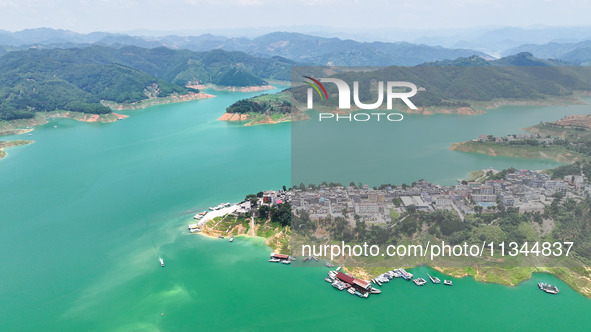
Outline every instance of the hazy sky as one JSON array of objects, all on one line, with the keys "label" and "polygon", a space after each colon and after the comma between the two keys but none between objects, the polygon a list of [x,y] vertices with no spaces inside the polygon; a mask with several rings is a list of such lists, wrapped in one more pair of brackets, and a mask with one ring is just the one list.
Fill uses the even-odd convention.
[{"label": "hazy sky", "polygon": [[27,28],[46,27],[66,29],[80,32],[103,31],[113,32],[140,29],[175,31],[193,31],[216,30],[227,28],[242,28],[286,26],[328,26],[351,31],[355,28],[402,27],[409,29],[433,29],[484,26],[507,26],[560,25],[565,26],[590,25],[591,1],[563,0],[446,0],[426,1],[416,0],[396,1],[374,0],[206,0],[0,0],[0,29],[15,31]]}]

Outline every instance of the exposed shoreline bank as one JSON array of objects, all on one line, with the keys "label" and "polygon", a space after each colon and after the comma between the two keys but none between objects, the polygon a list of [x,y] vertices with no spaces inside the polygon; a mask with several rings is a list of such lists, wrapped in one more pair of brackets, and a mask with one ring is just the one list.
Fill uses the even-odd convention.
[{"label": "exposed shoreline bank", "polygon": [[215,95],[205,93],[201,92],[197,93],[191,93],[181,95],[179,94],[174,94],[166,97],[162,97],[146,99],[133,103],[118,103],[107,101],[103,101],[102,104],[110,108],[114,111],[135,110],[144,109],[151,106],[158,105],[176,103],[197,100],[206,99],[215,97]]},{"label": "exposed shoreline bank", "polygon": [[22,145],[28,145],[34,143],[34,141],[26,140],[16,140],[12,141],[0,141],[0,160],[4,158],[7,154],[4,150],[4,149]]}]

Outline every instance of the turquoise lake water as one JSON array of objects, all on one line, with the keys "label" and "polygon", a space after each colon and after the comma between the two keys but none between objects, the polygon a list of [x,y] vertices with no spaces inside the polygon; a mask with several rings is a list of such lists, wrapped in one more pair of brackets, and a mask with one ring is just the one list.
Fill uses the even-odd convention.
[{"label": "turquoise lake water", "polygon": [[[454,286],[430,285],[420,288],[397,279],[382,288],[383,293],[365,300],[338,291],[322,280],[328,269],[323,267],[299,268],[267,263],[269,248],[257,239],[237,238],[233,243],[189,234],[186,228],[194,213],[219,202],[236,202],[249,193],[291,185],[291,124],[246,127],[217,121],[229,104],[256,93],[215,92],[216,98],[127,112],[132,117],[109,124],[85,123],[60,118],[33,131],[34,144],[7,150],[8,156],[0,162],[0,276],[0,331],[104,331],[311,330],[328,329],[379,330],[397,328],[430,331],[480,331],[503,330],[539,331],[589,329],[591,302],[554,277],[540,274],[515,287],[479,283],[470,278],[454,279]],[[567,114],[591,114],[589,105],[563,107],[505,107],[477,116],[408,116],[398,131],[400,141],[410,133],[422,133],[403,150],[393,148],[387,155],[396,156],[401,172],[374,172],[359,181],[370,184],[411,182],[421,178],[448,184],[476,169],[493,167],[547,168],[558,164],[544,161],[499,158],[449,151],[449,143],[473,138],[483,133],[508,134],[540,121],[555,120]],[[562,292],[553,297],[537,290],[539,280],[557,284]],[[318,174],[332,177],[325,180],[348,181],[346,168]],[[442,275],[425,267],[417,267],[412,273]],[[165,258],[166,268],[159,266],[158,256]],[[25,136],[11,136],[6,139],[30,139]]]}]

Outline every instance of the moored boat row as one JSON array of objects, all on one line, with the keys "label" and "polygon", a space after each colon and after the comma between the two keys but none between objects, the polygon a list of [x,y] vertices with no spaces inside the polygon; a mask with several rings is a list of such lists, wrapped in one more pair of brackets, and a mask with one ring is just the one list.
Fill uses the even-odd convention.
[{"label": "moored boat row", "polygon": [[[371,287],[370,282],[357,278],[345,273],[336,270],[332,270],[328,272],[328,277],[324,280],[328,282],[332,281],[331,285],[335,288],[341,291],[347,289],[347,293],[348,292],[353,295],[356,295],[363,298],[368,298],[370,293],[373,294],[378,294],[382,292],[375,288]],[[337,269],[340,270],[340,267]]]}]

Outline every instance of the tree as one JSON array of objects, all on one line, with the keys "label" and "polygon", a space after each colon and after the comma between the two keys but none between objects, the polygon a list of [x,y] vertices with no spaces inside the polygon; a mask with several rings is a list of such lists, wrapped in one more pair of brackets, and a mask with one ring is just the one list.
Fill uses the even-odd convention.
[{"label": "tree", "polygon": [[287,190],[286,186],[284,184],[282,188],[285,193]]},{"label": "tree", "polygon": [[484,208],[480,205],[476,205],[475,207],[474,205],[474,211],[478,214],[482,213],[483,209]]},{"label": "tree", "polygon": [[417,220],[412,217],[409,217],[400,223],[400,230],[405,234],[408,236],[412,236],[417,230],[418,228],[418,224]]},{"label": "tree", "polygon": [[346,219],[348,212],[347,208],[343,208],[341,212],[342,212],[342,214]]},{"label": "tree", "polygon": [[[358,219],[356,219],[355,228],[354,232],[357,234],[357,239],[358,241],[362,241],[365,239],[366,235],[366,225],[365,221],[361,221]],[[355,215],[355,217],[358,217],[358,215]]]},{"label": "tree", "polygon": [[271,208],[267,205],[262,204],[258,209],[258,213],[260,218],[266,220],[267,220],[269,216],[270,209]]},{"label": "tree", "polygon": [[289,226],[291,222],[291,205],[287,202],[275,206],[270,210],[271,220],[273,222],[279,223],[281,226],[286,227],[284,226]]}]

